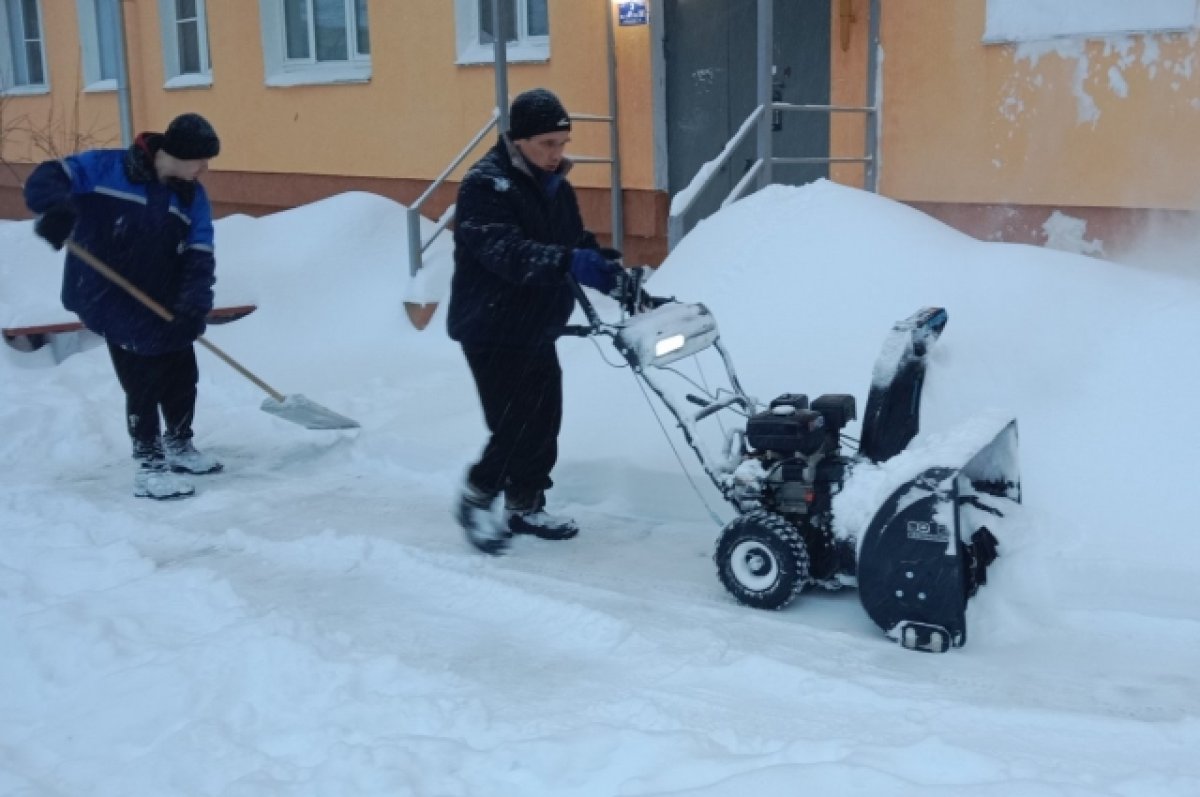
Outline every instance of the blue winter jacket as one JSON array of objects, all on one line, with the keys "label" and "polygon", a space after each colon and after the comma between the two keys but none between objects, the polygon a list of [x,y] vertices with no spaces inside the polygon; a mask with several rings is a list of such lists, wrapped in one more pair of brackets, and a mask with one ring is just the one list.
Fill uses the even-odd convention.
[{"label": "blue winter jacket", "polygon": [[447,318],[449,337],[465,344],[480,347],[526,348],[553,345],[555,329],[566,324],[574,306],[574,297],[566,278],[573,248],[597,248],[595,236],[584,228],[575,192],[565,178],[569,163],[552,174],[533,169],[503,135],[494,147],[468,171],[459,189],[456,207],[454,271]]},{"label": "blue winter jacket", "polygon": [[32,212],[39,214],[68,203],[78,216],[71,238],[181,319],[171,325],[75,256],[67,253],[61,297],[65,308],[76,313],[85,326],[114,344],[138,354],[153,355],[187,348],[203,330],[203,319],[213,307],[215,274],[214,239],[211,207],[202,184],[172,179],[168,185],[159,180],[152,165],[160,136],[144,133],[130,149],[97,149],[40,164],[25,183],[25,201]]}]

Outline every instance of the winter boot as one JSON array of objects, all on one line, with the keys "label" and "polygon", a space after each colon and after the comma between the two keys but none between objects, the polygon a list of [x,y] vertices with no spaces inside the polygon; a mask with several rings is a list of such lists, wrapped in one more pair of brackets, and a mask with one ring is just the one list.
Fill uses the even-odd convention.
[{"label": "winter boot", "polygon": [[223,470],[223,464],[212,456],[196,449],[190,439],[177,440],[168,437],[163,440],[166,459],[171,471],[196,475],[203,475],[216,473]]},{"label": "winter boot", "polygon": [[479,550],[490,555],[501,555],[508,549],[511,534],[499,521],[492,509],[495,496],[476,487],[468,481],[464,486],[456,512],[456,519],[463,528],[469,542]]},{"label": "winter boot", "polygon": [[160,500],[191,497],[194,493],[194,487],[186,479],[171,472],[165,460],[160,458],[140,459],[134,477],[134,496]]},{"label": "winter boot", "polygon": [[508,529],[513,534],[528,534],[547,540],[565,540],[573,538],[578,534],[579,528],[573,519],[550,514],[545,511],[545,496],[540,491],[532,501],[510,498],[506,500],[505,515]]}]

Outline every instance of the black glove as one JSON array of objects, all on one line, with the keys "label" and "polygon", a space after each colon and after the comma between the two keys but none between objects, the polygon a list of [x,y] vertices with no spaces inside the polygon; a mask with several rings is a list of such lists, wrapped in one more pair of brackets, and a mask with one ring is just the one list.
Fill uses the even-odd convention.
[{"label": "black glove", "polygon": [[172,331],[180,337],[193,342],[206,331],[206,313],[196,311],[193,307],[181,306],[175,309],[173,313],[174,317],[170,325]]},{"label": "black glove", "polygon": [[615,262],[619,265],[623,265],[623,253],[617,249],[609,247],[602,247],[597,250],[606,260]]},{"label": "black glove", "polygon": [[70,204],[64,203],[50,208],[37,219],[34,226],[35,233],[44,239],[56,250],[61,250],[67,240],[70,236],[76,221],[76,212]]}]

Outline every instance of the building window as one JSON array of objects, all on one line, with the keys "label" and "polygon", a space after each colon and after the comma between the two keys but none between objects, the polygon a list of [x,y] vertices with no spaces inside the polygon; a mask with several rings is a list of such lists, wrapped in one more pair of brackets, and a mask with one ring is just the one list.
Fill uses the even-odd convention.
[{"label": "building window", "polygon": [[211,85],[211,68],[208,43],[206,0],[158,0],[162,30],[164,65],[168,88],[204,85]]},{"label": "building window", "polygon": [[1196,26],[1197,12],[1195,0],[1068,0],[1055,0],[1051,3],[1041,0],[987,0],[986,21],[983,40],[986,44],[1045,40],[1068,37],[1075,38],[1142,33],[1188,31]]},{"label": "building window", "polygon": [[268,85],[285,85],[368,80],[370,76],[370,32],[367,0],[260,0],[263,22],[264,47]]},{"label": "building window", "polygon": [[[549,59],[549,21],[547,0],[500,0],[505,21],[506,54],[509,61],[544,61]],[[462,64],[477,63],[491,63],[494,59],[494,44],[497,26],[493,16],[493,0],[455,0],[458,63]]]},{"label": "building window", "polygon": [[0,0],[0,93],[16,93],[46,90],[47,84],[44,45],[39,4],[37,0]]},{"label": "building window", "polygon": [[92,91],[115,90],[117,86],[118,70],[117,10],[116,3],[111,0],[77,0],[85,90]]}]

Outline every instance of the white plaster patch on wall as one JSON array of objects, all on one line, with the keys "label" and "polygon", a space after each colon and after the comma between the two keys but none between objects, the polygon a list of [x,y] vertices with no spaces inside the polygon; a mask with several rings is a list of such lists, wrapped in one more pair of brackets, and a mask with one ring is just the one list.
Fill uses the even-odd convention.
[{"label": "white plaster patch on wall", "polygon": [[1086,236],[1087,220],[1071,217],[1056,209],[1043,224],[1042,229],[1046,236],[1045,247],[1053,249],[1087,255],[1104,256],[1103,242],[1098,240],[1088,240]]},{"label": "white plaster patch on wall", "polygon": [[1190,79],[1193,75],[1195,64],[1195,52],[1188,54],[1179,65],[1175,71],[1178,76]]},{"label": "white plaster patch on wall", "polygon": [[1091,123],[1094,127],[1100,118],[1100,110],[1093,97],[1087,90],[1087,84],[1090,68],[1090,60],[1084,55],[1077,61],[1072,82],[1072,91],[1076,99],[1077,115],[1077,120],[1079,124]]},{"label": "white plaster patch on wall", "polygon": [[1122,71],[1118,66],[1112,66],[1108,72],[1109,86],[1114,94],[1122,98],[1126,98],[1129,93],[1129,88]]},{"label": "white plaster patch on wall", "polygon": [[[1127,72],[1131,69],[1144,68],[1152,81],[1161,71],[1176,78],[1170,85],[1173,91],[1184,90],[1196,71],[1196,53],[1192,52],[1177,60],[1163,58],[1163,35],[1177,36],[1181,34],[1147,34],[1143,35],[1118,35],[1090,39],[1103,45],[1102,53],[1107,58],[1115,56],[1115,63],[1107,68],[1106,73],[1089,80],[1093,63],[1087,52],[1088,39],[1082,37],[1023,42],[1014,45],[1014,63],[1028,62],[1030,71],[1036,71],[1042,58],[1052,55],[1074,64],[1071,89],[1076,105],[1078,123],[1096,125],[1100,116],[1100,109],[1093,92],[1106,85],[1113,96],[1123,99],[1129,97],[1131,90]],[[1014,77],[1008,80],[999,111],[1011,123],[1025,109],[1019,99],[1024,89],[1049,87],[1040,73],[1030,77]],[[1183,37],[1194,47],[1200,39],[1200,33],[1192,32]]]},{"label": "white plaster patch on wall", "polygon": [[1148,69],[1149,76],[1152,80],[1156,77],[1159,65],[1159,61],[1161,54],[1161,49],[1158,37],[1152,36],[1143,37],[1143,47],[1141,59],[1141,64]]},{"label": "white plaster patch on wall", "polygon": [[1024,108],[1023,101],[1013,95],[1009,95],[1002,100],[1000,108],[1001,115],[1010,122],[1015,122],[1021,115]]},{"label": "white plaster patch on wall", "polygon": [[1071,58],[1086,57],[1085,40],[1063,38],[1057,39],[1027,42],[1022,42],[1016,45],[1014,61],[1029,61],[1032,68],[1036,68],[1041,58],[1048,55],[1056,55],[1065,60]]},{"label": "white plaster patch on wall", "polygon": [[1117,63],[1121,69],[1128,68],[1137,60],[1134,53],[1135,49],[1135,41],[1133,36],[1117,36],[1104,39],[1104,55],[1109,56],[1115,54],[1117,58]]}]

